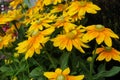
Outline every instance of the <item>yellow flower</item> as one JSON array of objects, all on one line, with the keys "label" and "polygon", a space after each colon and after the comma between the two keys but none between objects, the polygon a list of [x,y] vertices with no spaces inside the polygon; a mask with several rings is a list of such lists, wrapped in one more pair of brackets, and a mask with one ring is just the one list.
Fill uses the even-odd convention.
[{"label": "yellow flower", "polygon": [[96,14],[98,9],[99,10],[101,9],[96,5],[91,2],[83,1],[73,1],[71,5],[66,9],[68,10],[67,14],[71,16],[76,15],[74,14],[78,13],[78,16],[82,16],[85,15],[86,11],[88,13]]},{"label": "yellow flower", "polygon": [[117,50],[111,47],[103,47],[101,48],[97,48],[96,53],[97,54],[99,54],[97,58],[97,60],[101,61],[105,59],[108,63],[111,59],[118,61],[120,61],[120,51]]},{"label": "yellow flower", "polygon": [[15,49],[18,50],[18,53],[25,53],[25,59],[29,58],[27,57],[32,57],[35,51],[37,53],[35,54],[40,54],[40,50],[42,49],[42,45],[43,45],[47,42],[49,38],[47,37],[43,37],[45,36],[40,33],[37,34],[37,35],[27,38],[29,39],[19,43],[17,48]]},{"label": "yellow flower", "polygon": [[86,41],[84,42],[89,41],[90,41],[94,39],[95,38],[96,38],[96,42],[99,44],[100,44],[104,41],[106,45],[110,47],[111,45],[112,47],[112,42],[111,37],[114,38],[119,38],[111,29],[107,28],[106,28],[102,25],[93,25],[86,27],[87,32],[83,37],[83,41]]},{"label": "yellow flower", "polygon": [[37,17],[40,19],[33,21],[35,22],[32,22],[30,27],[29,28],[27,32],[28,35],[33,35],[37,33],[41,30],[43,30],[44,27],[44,29],[47,28],[51,27],[50,23],[54,22],[53,21],[56,17],[57,16],[46,14],[48,15],[41,17]]},{"label": "yellow flower", "polygon": [[0,49],[2,49],[4,47],[8,47],[10,43],[14,41],[13,39],[13,35],[11,34],[7,34],[3,37],[0,36]]},{"label": "yellow flower", "polygon": [[81,38],[82,34],[79,28],[79,26],[77,29],[69,31],[70,32],[65,32],[64,34],[60,34],[56,37],[52,39],[53,43],[53,44],[55,47],[59,47],[60,50],[62,50],[66,48],[68,51],[71,51],[73,46],[80,51],[80,52],[85,53],[83,49],[81,47],[89,48],[89,46],[88,46],[82,42]]},{"label": "yellow flower", "polygon": [[53,3],[55,6],[57,3],[61,3],[63,1],[61,0],[43,0],[43,2],[45,5],[49,5]]},{"label": "yellow flower", "polygon": [[71,19],[70,16],[65,16],[63,11],[63,15],[62,15],[56,19],[56,21],[54,25],[55,27],[60,28],[58,27],[63,27],[63,28],[67,33],[69,30],[70,29],[75,29],[76,25],[70,22]]},{"label": "yellow flower", "polygon": [[54,6],[52,10],[51,9],[51,13],[55,13],[64,11],[66,9],[67,5],[65,4],[59,4],[55,6]]},{"label": "yellow flower", "polygon": [[71,21],[74,22],[80,20],[82,20],[85,16],[84,15],[80,16],[77,15],[79,14],[74,14],[72,17],[71,15],[72,19]]},{"label": "yellow flower", "polygon": [[24,1],[22,0],[12,0],[12,2],[10,4],[11,8],[12,6],[14,10],[19,4],[20,4]]},{"label": "yellow flower", "polygon": [[14,20],[18,20],[24,15],[21,13],[21,9],[17,9],[19,10],[10,10],[6,13],[2,14],[0,14],[0,24],[6,24],[6,23]]},{"label": "yellow flower", "polygon": [[59,68],[58,68],[54,71],[56,72],[44,72],[44,76],[48,78],[48,80],[83,80],[84,76],[84,75],[73,76],[69,75],[70,71],[70,70],[71,69],[67,68],[64,70],[63,71]]}]

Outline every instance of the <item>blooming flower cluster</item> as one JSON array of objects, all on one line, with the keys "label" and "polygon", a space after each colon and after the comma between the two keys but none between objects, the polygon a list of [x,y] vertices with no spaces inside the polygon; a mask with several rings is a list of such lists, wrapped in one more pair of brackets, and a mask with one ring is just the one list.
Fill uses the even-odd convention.
[{"label": "blooming flower cluster", "polygon": [[[29,57],[33,57],[34,54],[40,54],[42,50],[45,46],[48,41],[52,42],[54,47],[58,47],[60,51],[61,50],[66,50],[69,52],[73,50],[74,48],[80,52],[81,53],[86,53],[86,51],[82,48],[90,48],[90,45],[86,44],[93,40],[96,40],[96,44],[100,46],[100,45],[104,45],[104,47],[98,48],[96,48],[96,50],[95,54],[99,56],[95,59],[101,61],[105,59],[108,63],[111,59],[115,60],[120,61],[120,52],[114,48],[112,46],[112,38],[114,38],[119,39],[118,35],[113,32],[110,28],[106,28],[104,25],[100,24],[84,26],[80,23],[79,22],[84,19],[85,19],[87,13],[88,14],[96,14],[98,10],[99,11],[102,9],[91,1],[87,0],[37,0],[33,6],[27,6],[23,0],[14,0],[10,2],[8,11],[0,13],[0,50],[4,49],[5,48],[10,47],[10,44],[12,44],[17,41],[17,46],[13,48],[19,53],[25,54],[25,57],[26,61]],[[71,76],[69,74],[71,69],[67,68],[62,72],[61,68],[57,68],[54,72],[45,72],[44,75],[45,76],[50,80],[83,80],[84,76],[85,75]],[[22,35],[22,40],[19,41],[21,34],[25,35]],[[4,26],[4,25],[8,24],[8,27]],[[20,30],[23,30],[22,33],[21,32]],[[57,32],[56,34],[54,33]]]}]

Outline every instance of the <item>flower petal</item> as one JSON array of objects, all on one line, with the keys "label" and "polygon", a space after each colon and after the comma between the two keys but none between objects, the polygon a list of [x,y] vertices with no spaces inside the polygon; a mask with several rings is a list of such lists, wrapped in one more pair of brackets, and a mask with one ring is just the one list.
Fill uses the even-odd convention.
[{"label": "flower petal", "polygon": [[59,68],[58,68],[55,70],[55,74],[56,72],[59,76],[62,72],[63,71]]},{"label": "flower petal", "polygon": [[70,73],[70,69],[68,68],[67,68],[63,71],[63,75],[68,75]]},{"label": "flower petal", "polygon": [[107,46],[110,47],[112,46],[112,41],[110,37],[109,36],[105,36],[105,37],[104,41]]},{"label": "flower petal", "polygon": [[99,45],[100,44],[104,41],[105,36],[104,33],[100,32],[98,37],[96,37],[96,41]]},{"label": "flower petal", "polygon": [[55,79],[57,76],[58,75],[54,72],[44,72],[44,76],[48,78],[49,79]]},{"label": "flower petal", "polygon": [[66,80],[83,80],[84,76],[85,75],[79,75],[77,76],[68,76],[68,79]]}]

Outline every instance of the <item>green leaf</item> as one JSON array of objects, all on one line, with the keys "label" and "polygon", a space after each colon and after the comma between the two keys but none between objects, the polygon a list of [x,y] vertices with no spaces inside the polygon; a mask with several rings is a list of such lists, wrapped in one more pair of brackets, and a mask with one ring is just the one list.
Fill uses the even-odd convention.
[{"label": "green leaf", "polygon": [[63,70],[68,67],[69,54],[70,53],[63,53],[61,57],[60,58],[60,64],[62,70],[63,68]]},{"label": "green leaf", "polygon": [[43,75],[44,69],[42,66],[38,66],[40,67],[37,67],[30,72],[29,76],[32,77],[38,77]]},{"label": "green leaf", "polygon": [[0,71],[2,72],[6,72],[10,70],[10,68],[5,66],[1,66],[3,67],[0,67]]},{"label": "green leaf", "polygon": [[120,67],[115,66],[111,69],[112,70],[106,71],[104,75],[106,76],[104,77],[110,77],[115,75],[120,72]]},{"label": "green leaf", "polygon": [[119,73],[120,71],[120,67],[114,66],[113,68],[108,71],[103,70],[101,71],[93,77],[95,79],[93,80],[98,80],[100,78],[111,77]]},{"label": "green leaf", "polygon": [[0,71],[6,76],[10,76],[14,74],[14,70],[9,67],[5,66],[1,66],[3,67],[0,67]]},{"label": "green leaf", "polygon": [[18,68],[16,74],[14,75],[18,75],[21,71],[22,72],[26,71],[28,66],[25,64],[24,64],[19,67],[21,68]]}]

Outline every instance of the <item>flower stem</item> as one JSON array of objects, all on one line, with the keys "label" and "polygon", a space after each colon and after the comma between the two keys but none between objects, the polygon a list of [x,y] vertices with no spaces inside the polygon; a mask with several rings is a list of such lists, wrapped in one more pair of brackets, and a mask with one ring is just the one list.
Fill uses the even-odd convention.
[{"label": "flower stem", "polygon": [[55,64],[52,58],[46,50],[45,52],[48,57],[50,61],[53,66],[54,70],[56,68]]},{"label": "flower stem", "polygon": [[90,63],[90,80],[93,80],[92,75],[93,75],[94,67],[94,62],[96,57],[96,53],[97,45],[96,43],[95,47],[92,58],[92,61]]}]

